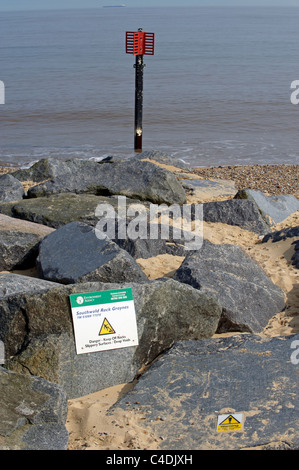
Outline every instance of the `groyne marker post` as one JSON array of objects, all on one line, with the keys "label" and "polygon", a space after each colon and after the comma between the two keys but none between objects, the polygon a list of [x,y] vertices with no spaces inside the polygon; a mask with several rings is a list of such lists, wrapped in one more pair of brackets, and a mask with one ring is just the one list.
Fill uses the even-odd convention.
[{"label": "groyne marker post", "polygon": [[154,43],[155,37],[154,33],[144,32],[140,27],[137,32],[126,32],[126,53],[136,55],[136,61],[134,65],[136,74],[135,81],[135,110],[134,133],[134,149],[137,153],[142,151],[142,139],[143,129],[142,125],[143,115],[143,70],[145,66],[143,59],[143,55],[154,55]]}]

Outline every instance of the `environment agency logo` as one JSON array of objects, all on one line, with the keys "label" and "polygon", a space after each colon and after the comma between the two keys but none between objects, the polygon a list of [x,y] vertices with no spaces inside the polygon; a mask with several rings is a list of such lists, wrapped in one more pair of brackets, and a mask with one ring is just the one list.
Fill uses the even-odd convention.
[{"label": "environment agency logo", "polygon": [[76,299],[76,302],[80,305],[82,305],[84,301],[83,297],[82,296],[78,296]]}]

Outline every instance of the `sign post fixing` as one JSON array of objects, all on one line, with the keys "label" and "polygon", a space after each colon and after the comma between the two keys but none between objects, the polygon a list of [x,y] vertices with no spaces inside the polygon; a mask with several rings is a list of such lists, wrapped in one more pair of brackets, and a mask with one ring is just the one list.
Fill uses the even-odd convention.
[{"label": "sign post fixing", "polygon": [[126,53],[136,56],[136,62],[134,66],[136,71],[135,86],[135,120],[134,143],[134,148],[136,152],[142,152],[142,136],[143,128],[142,130],[143,107],[143,70],[145,66],[143,59],[143,55],[154,55],[154,41],[155,37],[154,33],[144,32],[140,27],[137,32],[126,32]]}]

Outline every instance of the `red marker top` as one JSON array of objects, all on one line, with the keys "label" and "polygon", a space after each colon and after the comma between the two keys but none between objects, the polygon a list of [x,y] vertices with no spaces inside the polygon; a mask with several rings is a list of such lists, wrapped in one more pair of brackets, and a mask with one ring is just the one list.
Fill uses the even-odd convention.
[{"label": "red marker top", "polygon": [[155,34],[151,33],[138,31],[139,32],[126,32],[126,53],[136,55],[154,55],[154,44]]}]

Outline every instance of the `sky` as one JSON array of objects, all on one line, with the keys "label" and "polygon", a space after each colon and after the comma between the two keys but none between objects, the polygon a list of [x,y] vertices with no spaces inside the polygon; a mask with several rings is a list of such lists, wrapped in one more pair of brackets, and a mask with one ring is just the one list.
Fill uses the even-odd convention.
[{"label": "sky", "polygon": [[299,0],[0,0],[0,11],[23,10],[38,10],[78,8],[96,8],[105,5],[115,5],[124,3],[128,7],[181,6],[185,7],[188,6],[279,6],[283,7],[290,6],[299,6]]}]

